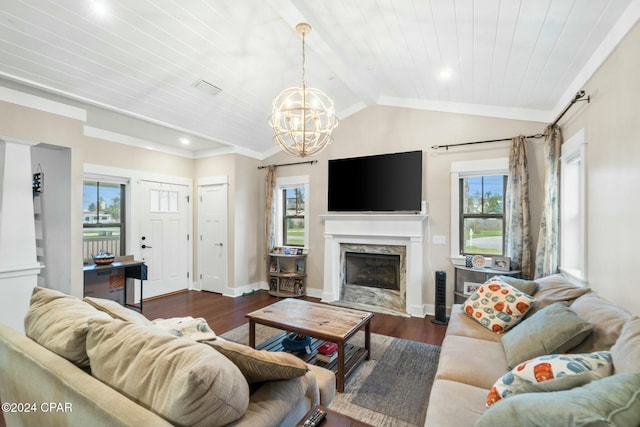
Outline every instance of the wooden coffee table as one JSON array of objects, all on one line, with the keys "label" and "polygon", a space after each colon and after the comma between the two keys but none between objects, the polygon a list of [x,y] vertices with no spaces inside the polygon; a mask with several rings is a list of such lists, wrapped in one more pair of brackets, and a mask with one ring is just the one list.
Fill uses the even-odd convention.
[{"label": "wooden coffee table", "polygon": [[[255,325],[260,324],[308,336],[322,340],[336,343],[338,347],[336,382],[337,391],[344,392],[345,380],[361,362],[370,358],[371,343],[370,336],[370,323],[373,313],[316,303],[291,298],[282,300],[266,307],[245,315],[249,320],[249,346],[256,348],[255,335]],[[348,362],[345,356],[345,343],[364,327],[365,347],[356,349],[356,351],[351,353]]]}]

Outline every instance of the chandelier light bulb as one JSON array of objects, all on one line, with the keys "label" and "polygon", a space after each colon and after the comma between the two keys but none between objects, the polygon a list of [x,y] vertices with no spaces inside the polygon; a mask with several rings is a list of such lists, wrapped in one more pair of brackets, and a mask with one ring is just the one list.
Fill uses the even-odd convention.
[{"label": "chandelier light bulb", "polygon": [[296,30],[302,37],[302,87],[291,87],[284,90],[274,99],[269,124],[274,130],[273,141],[284,151],[292,155],[301,157],[310,156],[318,153],[334,140],[330,134],[338,124],[333,102],[325,93],[318,89],[306,87],[304,78],[305,48],[305,36],[311,29],[310,24],[301,23],[296,26]]}]

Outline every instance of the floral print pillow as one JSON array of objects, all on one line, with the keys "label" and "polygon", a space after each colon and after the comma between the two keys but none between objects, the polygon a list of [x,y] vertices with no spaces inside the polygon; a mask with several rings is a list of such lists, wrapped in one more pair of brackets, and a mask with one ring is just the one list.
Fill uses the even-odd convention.
[{"label": "floral print pillow", "polygon": [[488,407],[498,401],[520,393],[566,390],[583,385],[591,381],[603,378],[612,374],[613,368],[610,351],[599,351],[599,352],[579,354],[558,354],[541,356],[522,363],[500,378],[489,391],[486,403]]},{"label": "floral print pillow", "polygon": [[532,303],[536,300],[531,296],[522,292],[497,278],[493,278],[486,282],[474,293],[466,300],[463,306],[464,312],[488,329],[497,333],[503,333],[517,324],[531,307]]}]

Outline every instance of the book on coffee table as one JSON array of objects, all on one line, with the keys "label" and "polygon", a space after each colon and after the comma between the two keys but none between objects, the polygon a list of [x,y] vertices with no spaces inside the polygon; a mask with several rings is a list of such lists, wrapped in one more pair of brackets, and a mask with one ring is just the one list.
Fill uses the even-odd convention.
[{"label": "book on coffee table", "polygon": [[326,363],[329,363],[337,359],[338,354],[336,350],[334,352],[328,355],[327,355],[320,353],[316,354],[316,360]]},{"label": "book on coffee table", "polygon": [[318,348],[318,353],[324,355],[330,355],[336,351],[337,349],[337,344],[335,343],[329,342],[325,342],[320,346]]}]

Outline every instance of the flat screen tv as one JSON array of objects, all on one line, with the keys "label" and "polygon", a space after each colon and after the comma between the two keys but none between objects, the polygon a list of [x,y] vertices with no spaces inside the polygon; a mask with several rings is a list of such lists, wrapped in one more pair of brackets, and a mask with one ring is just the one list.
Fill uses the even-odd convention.
[{"label": "flat screen tv", "polygon": [[407,152],[351,158],[328,160],[328,211],[344,212],[349,211],[376,212],[421,211],[422,189],[422,151]]}]

